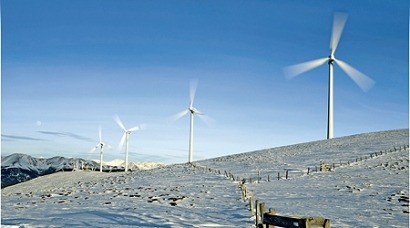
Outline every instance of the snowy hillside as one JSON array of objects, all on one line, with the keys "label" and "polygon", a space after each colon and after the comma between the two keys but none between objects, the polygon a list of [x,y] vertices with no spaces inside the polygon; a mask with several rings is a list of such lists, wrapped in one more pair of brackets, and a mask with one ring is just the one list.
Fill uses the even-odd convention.
[{"label": "snowy hillside", "polygon": [[[255,218],[249,210],[249,197],[266,203],[267,207],[275,208],[278,215],[320,216],[331,220],[331,227],[409,227],[409,151],[408,147],[409,139],[408,129],[371,133],[295,145],[228,156],[195,162],[193,166],[188,164],[180,164],[127,173],[71,172],[61,172],[41,177],[2,189],[2,225],[17,225],[23,227],[77,226],[110,227],[250,227],[254,226]],[[319,172],[320,162],[330,165],[331,172]],[[239,185],[244,179],[247,195],[244,200]]]}]

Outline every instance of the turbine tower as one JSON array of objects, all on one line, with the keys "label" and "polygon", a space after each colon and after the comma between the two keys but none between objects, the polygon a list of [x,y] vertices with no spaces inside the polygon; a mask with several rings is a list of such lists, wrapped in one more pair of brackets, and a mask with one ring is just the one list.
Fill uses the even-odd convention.
[{"label": "turbine tower", "polygon": [[92,148],[90,152],[94,152],[97,148],[100,148],[100,172],[102,172],[103,155],[103,150],[106,145],[107,147],[111,148],[111,146],[107,144],[104,141],[103,143],[102,136],[102,130],[100,125],[99,130],[99,143],[93,148]]},{"label": "turbine tower", "polygon": [[374,84],[373,80],[340,59],[336,59],[334,55],[347,19],[347,14],[343,13],[335,13],[334,17],[332,34],[330,44],[330,54],[328,57],[317,59],[287,67],[284,70],[286,77],[290,79],[301,74],[305,72],[313,69],[327,62],[329,67],[328,99],[328,112],[327,135],[327,139],[330,139],[334,137],[333,112],[333,64],[335,63],[365,92],[369,90]]},{"label": "turbine tower", "polygon": [[138,130],[142,130],[142,126],[141,125],[128,129],[126,129],[124,125],[118,116],[119,115],[115,115],[114,118],[114,119],[119,126],[124,132],[124,133],[119,144],[119,150],[121,150],[124,143],[124,141],[126,145],[125,154],[125,172],[129,171],[128,170],[128,145],[129,135],[134,131]]},{"label": "turbine tower", "polygon": [[190,85],[190,96],[189,107],[181,112],[175,115],[173,119],[176,120],[184,116],[189,113],[190,113],[190,124],[189,145],[189,152],[188,163],[191,163],[193,159],[193,136],[194,120],[194,116],[195,114],[203,120],[204,114],[196,109],[193,105],[195,95],[198,82],[197,80],[191,80]]}]

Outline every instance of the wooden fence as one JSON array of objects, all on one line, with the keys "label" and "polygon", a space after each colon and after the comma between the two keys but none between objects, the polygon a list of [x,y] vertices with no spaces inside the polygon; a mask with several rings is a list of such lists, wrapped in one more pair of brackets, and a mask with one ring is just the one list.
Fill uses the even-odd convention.
[{"label": "wooden fence", "polygon": [[304,228],[317,227],[330,228],[330,220],[321,217],[299,216],[290,216],[276,215],[275,209],[271,208],[266,213],[266,207],[265,203],[259,203],[257,199],[255,202],[256,208],[256,227],[261,228],[267,228],[276,226],[290,228]]},{"label": "wooden fence", "polygon": [[[239,182],[239,187],[241,192],[241,196],[244,201],[249,201],[249,209],[251,213],[251,216],[255,216],[255,220],[256,227],[271,227],[275,226],[286,227],[309,227],[316,226],[328,228],[330,227],[330,220],[320,217],[292,216],[281,216],[277,215],[274,209],[270,208],[268,213],[266,211],[266,207],[265,203],[259,203],[259,201],[255,199],[254,193],[248,190],[246,186],[247,181],[250,183],[260,183],[263,179],[260,171],[258,171],[256,179],[249,178],[249,179],[237,176],[228,171],[223,171],[205,166],[200,166],[199,164],[191,163],[193,167],[203,171],[220,175],[224,175],[231,180]],[[345,162],[340,161],[340,162],[328,164],[322,162],[317,166],[307,168],[307,176],[313,172],[317,172],[332,171],[339,167],[375,158],[382,155],[398,151],[407,150],[409,149],[409,145],[395,147],[393,149],[383,150],[358,157],[353,160],[349,160]],[[276,175],[267,174],[266,182],[270,182],[275,179],[280,180],[286,180],[290,178],[289,170],[285,170],[285,174],[281,176],[279,171]]]}]

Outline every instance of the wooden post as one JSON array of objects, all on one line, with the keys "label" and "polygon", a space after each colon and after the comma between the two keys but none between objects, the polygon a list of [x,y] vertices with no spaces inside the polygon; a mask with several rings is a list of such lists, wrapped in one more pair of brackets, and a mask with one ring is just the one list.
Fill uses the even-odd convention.
[{"label": "wooden post", "polygon": [[260,171],[258,171],[258,179],[257,183],[261,182],[260,181]]},{"label": "wooden post", "polygon": [[260,211],[259,209],[260,212],[261,222],[263,225],[263,220],[264,214],[266,211],[266,205],[263,201],[260,205]]},{"label": "wooden post", "polygon": [[279,181],[280,179],[280,172],[279,171],[277,176]]},{"label": "wooden post", "polygon": [[286,170],[286,179],[288,179],[288,170]]},{"label": "wooden post", "polygon": [[250,208],[251,214],[251,216],[254,216],[255,215],[255,211],[253,210],[255,209],[254,204],[254,198],[252,195],[249,199]]},{"label": "wooden post", "polygon": [[309,175],[310,170],[309,166],[307,170],[307,175]]},{"label": "wooden post", "polygon": [[260,213],[259,208],[260,210],[259,201],[257,200],[255,201],[256,215],[256,227],[258,227],[260,221],[259,217],[260,215]]},{"label": "wooden post", "polygon": [[[275,209],[273,208],[269,208],[269,213],[267,214],[271,215],[275,215],[276,213]],[[266,224],[266,228],[274,228],[274,225],[272,225]]]},{"label": "wooden post", "polygon": [[326,219],[325,220],[323,227],[326,228],[330,228],[330,220]]},{"label": "wooden post", "polygon": [[268,173],[267,180],[269,183],[270,181],[270,175]]}]

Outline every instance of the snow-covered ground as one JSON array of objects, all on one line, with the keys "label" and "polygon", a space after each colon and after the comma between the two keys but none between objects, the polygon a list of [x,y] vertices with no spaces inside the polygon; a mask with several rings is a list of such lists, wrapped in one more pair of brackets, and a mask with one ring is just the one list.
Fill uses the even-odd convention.
[{"label": "snow-covered ground", "polygon": [[[244,179],[248,191],[253,193],[255,199],[265,202],[268,207],[276,208],[277,214],[286,215],[320,216],[331,220],[332,227],[409,227],[409,149],[409,129],[398,130],[364,134],[239,154],[195,162],[195,167],[185,164],[180,164],[128,173],[62,172],[40,177],[32,180],[2,189],[2,225],[14,225],[26,227],[74,226],[115,227],[205,227],[214,226],[237,227],[252,227],[255,221],[249,210],[248,200],[242,200],[238,179]],[[321,162],[328,164],[332,167],[332,172],[314,172]],[[224,175],[226,171],[235,177],[235,182]],[[286,169],[289,176],[285,179]]]},{"label": "snow-covered ground", "polygon": [[[157,168],[165,166],[164,164],[155,162],[129,162],[129,166],[128,164],[129,169],[134,170],[145,170]],[[103,164],[103,166],[111,166],[116,167],[114,166],[121,167],[125,167],[125,162],[124,160],[116,159],[109,162],[102,162]],[[93,161],[99,164],[100,162],[99,160],[95,160]]]}]

